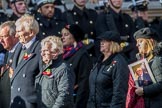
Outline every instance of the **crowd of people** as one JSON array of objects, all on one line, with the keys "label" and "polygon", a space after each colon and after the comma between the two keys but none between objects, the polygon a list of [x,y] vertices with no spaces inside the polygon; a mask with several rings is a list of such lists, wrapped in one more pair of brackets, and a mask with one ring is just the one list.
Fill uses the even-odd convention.
[{"label": "crowd of people", "polygon": [[[130,5],[133,18],[122,11],[122,6],[123,0],[110,0],[98,11],[86,7],[87,0],[73,0],[74,5],[71,10],[68,10],[64,3],[65,10],[63,13],[56,5],[63,2],[56,0],[35,0],[36,6],[34,11],[29,12],[26,0],[9,0],[8,3],[13,12],[12,16],[7,16],[3,13],[1,13],[0,20],[1,23],[0,28],[0,108],[162,108],[162,102],[162,33],[161,29],[162,21],[155,21],[149,22],[148,17],[148,1],[144,0],[137,1],[135,6],[134,4]],[[134,81],[128,65],[142,59],[146,59],[153,75],[150,77],[148,73],[146,80],[143,76],[142,67],[137,68],[138,80],[140,86],[136,86],[136,81]],[[154,77],[155,81],[151,81],[151,77]],[[149,84],[147,80],[151,82]]]}]

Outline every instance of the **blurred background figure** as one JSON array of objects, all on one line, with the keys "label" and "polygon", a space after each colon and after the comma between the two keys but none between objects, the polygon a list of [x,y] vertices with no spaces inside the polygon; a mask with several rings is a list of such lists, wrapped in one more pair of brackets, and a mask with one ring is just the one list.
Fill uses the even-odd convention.
[{"label": "blurred background figure", "polygon": [[[85,39],[85,43],[88,44],[91,42],[95,42],[94,41],[96,37],[95,29],[95,25],[94,27],[96,21],[97,15],[96,11],[92,9],[88,9],[86,6],[86,5],[88,1],[89,0],[72,0],[74,4],[74,7],[73,5],[72,10],[66,10],[63,14],[63,18],[62,18],[65,22],[67,24],[72,25],[70,24],[75,24],[79,25],[79,26],[82,30],[84,32],[85,36],[83,39]],[[69,16],[71,17],[68,17]]]},{"label": "blurred background figure", "polygon": [[123,0],[109,0],[107,3],[108,8],[107,9],[106,11],[99,14],[96,23],[96,32],[98,36],[102,33],[106,31],[114,31],[118,33],[119,33],[121,39],[123,50],[122,49],[123,54],[128,62],[132,62],[136,60],[135,55],[137,51],[135,45],[136,44],[135,40],[133,36],[134,31],[135,33],[134,23],[131,17],[127,14],[122,12],[122,8]]},{"label": "blurred background figure", "polygon": [[155,17],[154,19],[150,19],[148,13],[149,15],[148,10],[149,1],[147,0],[138,0],[137,2],[136,0],[134,5],[133,3],[128,7],[130,8],[132,12],[132,16],[134,20],[136,30],[138,30],[145,27],[149,27],[153,28],[158,31],[159,19],[159,17]]},{"label": "blurred background figure", "polygon": [[13,12],[9,18],[9,20],[14,21],[15,21],[27,12],[28,6],[27,5],[27,1],[25,0],[9,0],[8,3],[9,1],[9,6],[10,6]]},{"label": "blurred background figure", "polygon": [[61,30],[64,26],[66,24],[62,22],[61,17],[62,15],[61,10],[55,7],[55,3],[54,0],[37,0],[36,5],[37,6],[35,15],[35,19],[38,21],[40,30],[38,35],[37,38],[38,40],[42,40],[44,38],[50,35],[62,36],[61,35]]},{"label": "blurred background figure", "polygon": [[84,44],[82,43],[82,39],[84,39],[84,33],[80,27],[77,25],[73,24],[71,25],[65,26],[62,30],[62,40],[64,48],[63,58],[70,66],[74,72],[76,77],[76,79],[74,89],[74,96],[75,108],[86,108],[88,96],[88,89],[89,87],[87,81],[88,83],[89,75],[90,71],[92,67],[92,59],[89,55]]}]

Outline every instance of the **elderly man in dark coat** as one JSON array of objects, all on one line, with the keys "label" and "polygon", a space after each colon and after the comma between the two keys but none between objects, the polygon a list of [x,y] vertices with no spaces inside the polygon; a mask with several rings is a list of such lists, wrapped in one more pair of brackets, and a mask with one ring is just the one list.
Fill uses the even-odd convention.
[{"label": "elderly man in dark coat", "polygon": [[34,18],[34,17],[29,15],[25,15],[16,21],[16,35],[19,39],[20,44],[17,47],[17,51],[16,49],[15,54],[13,60],[12,68],[10,68],[10,70],[11,76],[10,74],[11,80],[11,108],[36,108],[36,103],[37,99],[35,87],[35,77],[39,72],[39,62],[40,52],[39,54],[40,46],[39,41],[36,40],[36,35],[39,31],[39,27],[38,23]]},{"label": "elderly man in dark coat", "polygon": [[0,27],[0,42],[7,51],[5,54],[4,66],[2,67],[0,75],[0,108],[9,108],[10,102],[10,86],[9,67],[12,65],[13,61],[12,63],[13,56],[18,44],[18,39],[19,38],[15,37],[16,31],[15,22],[13,21],[7,21],[3,23],[2,23]]}]

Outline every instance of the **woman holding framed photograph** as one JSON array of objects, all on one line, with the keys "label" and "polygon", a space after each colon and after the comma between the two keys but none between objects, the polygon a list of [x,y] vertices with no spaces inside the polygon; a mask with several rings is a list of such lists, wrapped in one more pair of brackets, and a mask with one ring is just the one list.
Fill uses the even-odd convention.
[{"label": "woman holding framed photograph", "polygon": [[[149,28],[143,28],[135,32],[134,36],[137,42],[137,45],[139,52],[137,55],[139,60],[145,58],[147,61],[152,72],[152,74],[155,80],[155,82],[142,87],[135,87],[135,91],[136,97],[135,95],[136,99],[139,95],[139,97],[143,97],[144,101],[144,107],[141,108],[162,108],[162,53],[162,47],[159,47],[157,43],[158,43],[157,40],[159,41],[158,39],[158,35],[153,29]],[[130,101],[128,96],[131,95],[130,92],[134,87],[133,86],[129,86],[128,90],[127,99],[126,108],[140,108],[138,107],[134,107],[137,105],[133,104],[136,102],[134,101]],[[132,78],[130,78],[129,80],[129,84],[131,82]]]}]

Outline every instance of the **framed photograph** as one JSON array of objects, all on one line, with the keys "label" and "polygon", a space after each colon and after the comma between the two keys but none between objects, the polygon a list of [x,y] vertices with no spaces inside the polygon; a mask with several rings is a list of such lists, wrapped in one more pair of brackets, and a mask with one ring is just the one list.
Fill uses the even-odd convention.
[{"label": "framed photograph", "polygon": [[154,77],[150,68],[146,59],[141,59],[143,60],[140,60],[131,64],[128,65],[129,68],[134,81],[135,81],[136,86],[141,87],[146,86],[153,83],[156,83],[156,81]]}]

